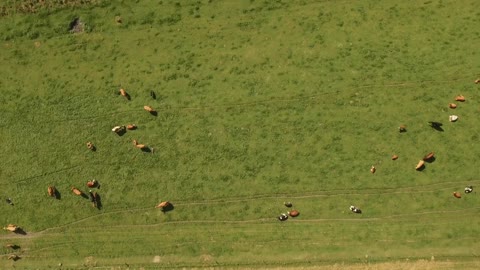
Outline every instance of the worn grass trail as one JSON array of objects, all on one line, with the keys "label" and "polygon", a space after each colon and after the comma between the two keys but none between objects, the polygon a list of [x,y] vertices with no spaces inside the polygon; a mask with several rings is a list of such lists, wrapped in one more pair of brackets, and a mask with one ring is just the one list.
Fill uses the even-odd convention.
[{"label": "worn grass trail", "polygon": [[[93,1],[71,7],[40,7],[35,14],[23,14],[12,0],[3,4],[10,11],[0,17],[1,46],[0,61],[0,135],[2,200],[11,196],[16,206],[0,203],[0,222],[20,224],[28,233],[25,237],[1,232],[0,242],[21,245],[17,263],[6,259],[11,250],[0,248],[0,267],[32,269],[54,267],[61,263],[68,268],[146,268],[241,267],[245,268],[346,266],[356,269],[399,268],[407,258],[413,267],[465,269],[478,264],[477,245],[470,238],[480,232],[478,193],[464,194],[463,187],[480,183],[477,158],[480,153],[479,87],[472,82],[480,76],[478,13],[473,0],[406,3],[399,1],[227,1],[112,1]],[[94,178],[99,181],[103,207],[100,211],[69,191],[73,185],[87,192],[85,182]],[[282,204],[290,200],[301,213],[299,217],[280,224],[274,217],[288,210]],[[135,123],[139,128],[120,137],[111,132],[113,126]],[[436,159],[419,172],[414,169],[419,159],[434,150]],[[68,33],[68,24],[77,16],[85,26],[83,34]],[[162,200],[172,201],[176,209],[164,214],[153,207]],[[47,197],[47,185],[55,185],[62,195],[60,201]],[[133,138],[155,149],[154,154],[140,151],[132,145]],[[447,107],[461,93],[468,99],[453,111]],[[443,132],[429,128],[427,121],[443,122]],[[365,212],[355,216],[347,208],[354,203]],[[142,110],[148,104],[158,111],[156,118]],[[130,102],[117,93],[123,87],[131,96]],[[90,152],[84,144],[93,141],[98,151]],[[447,122],[450,114],[460,115],[457,123]],[[397,132],[400,124],[408,125],[406,134]],[[462,192],[462,199],[452,197],[454,191]],[[378,169],[374,175],[368,171],[373,164]],[[397,161],[390,160],[392,154],[400,155]],[[149,97],[152,89],[158,98]]]}]

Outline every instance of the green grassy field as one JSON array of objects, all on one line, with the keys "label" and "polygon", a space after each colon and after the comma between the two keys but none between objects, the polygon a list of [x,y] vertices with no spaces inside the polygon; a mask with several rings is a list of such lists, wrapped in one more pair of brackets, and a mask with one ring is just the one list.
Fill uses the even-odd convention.
[{"label": "green grassy field", "polygon": [[[480,255],[475,237],[480,233],[480,199],[474,187],[479,186],[480,86],[473,83],[480,75],[480,13],[475,0],[385,1],[261,1],[257,0],[161,1],[88,1],[87,5],[73,0],[64,5],[35,6],[33,14],[20,7],[28,1],[6,1],[0,8],[0,139],[1,225],[18,224],[27,232],[26,236],[0,231],[0,269],[77,269],[266,268],[314,267],[332,269],[478,269]],[[94,178],[100,182],[101,210],[91,207],[89,201],[71,193],[72,185],[87,191],[86,182]],[[280,213],[288,211],[283,203],[290,200],[302,214],[283,223],[275,219]],[[419,159],[432,150],[437,158],[421,171],[414,170]],[[139,128],[119,137],[111,131],[114,126],[135,123]],[[69,22],[78,17],[85,24],[83,33],[69,33]],[[163,213],[153,207],[164,199],[174,203],[174,211]],[[155,149],[154,153],[144,153],[132,145],[133,138]],[[60,201],[47,196],[47,187],[54,184],[61,194]],[[467,99],[454,110],[447,107],[460,94]],[[430,128],[427,121],[441,121],[443,132]],[[147,104],[158,110],[156,118],[142,109]],[[363,210],[361,216],[348,211],[352,203]],[[117,93],[123,87],[131,96],[130,102]],[[463,194],[465,185],[474,185],[473,194]],[[22,258],[14,262],[6,258],[14,252]],[[11,242],[21,247],[14,251],[3,246]],[[94,153],[86,148],[89,140],[98,148]],[[451,113],[460,116],[456,123],[447,121]],[[397,132],[400,124],[408,125],[405,133]],[[462,199],[452,197],[454,190],[462,193]],[[374,175],[369,170],[373,164],[378,169]],[[3,202],[10,196],[15,206]],[[391,161],[392,154],[400,155],[398,160]],[[158,99],[149,97],[153,89]]]}]

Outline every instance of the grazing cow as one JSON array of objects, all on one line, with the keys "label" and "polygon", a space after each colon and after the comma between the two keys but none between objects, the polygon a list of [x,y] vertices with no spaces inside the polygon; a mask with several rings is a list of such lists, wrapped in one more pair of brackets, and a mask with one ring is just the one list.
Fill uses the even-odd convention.
[{"label": "grazing cow", "polygon": [[291,207],[294,205],[290,202],[284,202],[284,205],[287,207]]},{"label": "grazing cow", "polygon": [[133,130],[137,129],[137,126],[134,124],[131,124],[127,125],[127,127],[128,130]]},{"label": "grazing cow", "polygon": [[55,187],[56,186],[49,186],[47,191],[49,196],[52,197],[57,198],[57,191]]},{"label": "grazing cow", "polygon": [[173,204],[167,201],[164,201],[155,206],[155,208],[160,208],[161,211],[165,213],[166,212],[172,210],[173,210]]},{"label": "grazing cow", "polygon": [[425,161],[428,161],[432,159],[433,157],[434,159],[434,152],[431,152],[429,153],[423,157],[424,162]]},{"label": "grazing cow", "polygon": [[169,206],[171,203],[167,201],[164,201],[155,206],[155,208],[162,208],[162,209]]},{"label": "grazing cow", "polygon": [[71,188],[71,189],[73,193],[79,196],[83,196],[84,194],[83,192],[78,189],[74,187]]},{"label": "grazing cow", "polygon": [[6,244],[5,247],[8,248],[15,250],[20,248],[21,247],[15,244]]},{"label": "grazing cow", "polygon": [[145,110],[152,113],[152,112],[156,112],[155,111],[152,107],[146,105],[144,106],[144,110]]},{"label": "grazing cow", "polygon": [[120,89],[119,91],[120,95],[124,97],[128,100],[129,100],[131,99],[129,94],[123,89]]},{"label": "grazing cow", "polygon": [[460,95],[456,97],[455,100],[460,102],[464,102],[465,101],[465,97],[462,95]]},{"label": "grazing cow", "polygon": [[457,198],[461,198],[461,194],[458,192],[453,192],[453,196]]},{"label": "grazing cow", "polygon": [[94,179],[90,181],[87,181],[87,187],[92,188],[97,187],[98,183],[98,181]]},{"label": "grazing cow", "polygon": [[11,232],[15,232],[20,229],[17,225],[13,224],[8,224],[7,227],[3,227],[3,229]]},{"label": "grazing cow", "polygon": [[469,193],[473,192],[473,186],[467,186],[466,188],[465,186],[464,192],[468,194]]},{"label": "grazing cow", "polygon": [[453,103],[449,103],[449,108],[454,109],[458,106],[457,105]]},{"label": "grazing cow", "polygon": [[89,142],[87,142],[87,145],[86,143],[88,149],[92,150],[93,152],[95,149],[95,145],[94,147],[93,143]]},{"label": "grazing cow", "polygon": [[391,159],[393,160],[397,160],[398,159],[398,155],[393,155]]},{"label": "grazing cow", "polygon": [[414,169],[418,170],[422,169],[424,167],[425,161],[424,160],[420,160],[416,166],[416,168]]},{"label": "grazing cow", "polygon": [[479,79],[475,80],[475,84],[480,84],[480,77]]},{"label": "grazing cow", "polygon": [[9,261],[10,259],[14,261],[18,260],[19,259],[21,258],[19,256],[15,254],[12,254],[8,256]]},{"label": "grazing cow", "polygon": [[349,209],[354,213],[356,213],[361,214],[362,212],[360,209],[352,205],[351,205]]},{"label": "grazing cow", "polygon": [[112,131],[118,134],[120,134],[124,132],[125,132],[125,126],[114,126],[116,127],[112,128]]},{"label": "grazing cow", "polygon": [[144,144],[139,144],[137,140],[133,140],[133,142],[134,146],[140,149],[143,149],[148,147]]},{"label": "grazing cow", "polygon": [[449,121],[452,122],[454,122],[458,120],[458,116],[456,115],[450,115],[449,117]]},{"label": "grazing cow", "polygon": [[370,171],[372,174],[376,172],[376,168],[372,165]]},{"label": "grazing cow", "polygon": [[406,129],[406,125],[400,125],[399,128],[399,132],[402,133],[408,131]]},{"label": "grazing cow", "polygon": [[299,215],[299,211],[295,210],[293,210],[288,212],[287,211],[288,215],[290,215],[292,217],[297,217]]},{"label": "grazing cow", "polygon": [[6,201],[7,203],[13,206],[14,204],[11,198],[7,198]]},{"label": "grazing cow", "polygon": [[288,219],[288,215],[284,213],[282,213],[279,217],[278,215],[278,220],[283,221],[284,221]]}]

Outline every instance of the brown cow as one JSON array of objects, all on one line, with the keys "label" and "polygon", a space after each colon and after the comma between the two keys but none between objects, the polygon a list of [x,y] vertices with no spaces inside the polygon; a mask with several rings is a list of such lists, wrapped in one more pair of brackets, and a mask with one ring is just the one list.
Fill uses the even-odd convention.
[{"label": "brown cow", "polygon": [[400,125],[399,128],[399,132],[401,133],[406,132],[406,125]]},{"label": "brown cow", "polygon": [[19,259],[21,258],[19,256],[15,254],[12,254],[8,256],[8,259],[10,259],[14,261],[18,260]]},{"label": "brown cow", "polygon": [[479,79],[475,80],[475,84],[480,84],[480,77]]},{"label": "brown cow", "polygon": [[299,211],[295,210],[291,210],[293,211],[286,212],[292,217],[297,217],[299,215]]},{"label": "brown cow", "polygon": [[393,155],[391,159],[393,160],[397,160],[398,159],[398,155]]},{"label": "brown cow", "polygon": [[167,201],[164,201],[160,203],[154,208],[161,208],[159,209],[163,212],[166,212],[172,210],[173,208],[173,204]]},{"label": "brown cow", "polygon": [[431,152],[429,153],[423,157],[424,162],[425,161],[428,161],[432,159],[433,157],[434,159],[434,152]]},{"label": "brown cow", "polygon": [[134,146],[140,149],[144,149],[148,147],[144,144],[139,144],[137,140],[133,140],[133,142]]},{"label": "brown cow", "polygon": [[457,105],[453,103],[449,103],[449,108],[454,109],[458,106]]},{"label": "brown cow", "polygon": [[144,109],[145,110],[152,113],[152,112],[156,112],[155,111],[152,107],[146,105],[143,107]]},{"label": "brown cow", "polygon": [[465,101],[465,97],[462,95],[460,95],[456,97],[455,100],[457,101],[464,102]]},{"label": "brown cow", "polygon": [[71,189],[73,193],[77,195],[82,196],[84,195],[84,193],[78,189],[74,187],[71,188]]},{"label": "brown cow", "polygon": [[424,167],[425,161],[424,160],[420,160],[416,166],[416,170],[419,170]]},{"label": "brown cow", "polygon": [[49,196],[52,197],[57,198],[57,191],[55,187],[56,186],[49,186],[47,191]]},{"label": "brown cow", "polygon": [[372,174],[376,172],[376,168],[373,166],[372,165],[370,171]]},{"label": "brown cow", "polygon": [[457,198],[461,198],[461,194],[458,192],[453,192],[453,196]]},{"label": "brown cow", "polygon": [[134,124],[131,124],[127,125],[127,127],[128,130],[133,130],[137,129],[137,126]]}]

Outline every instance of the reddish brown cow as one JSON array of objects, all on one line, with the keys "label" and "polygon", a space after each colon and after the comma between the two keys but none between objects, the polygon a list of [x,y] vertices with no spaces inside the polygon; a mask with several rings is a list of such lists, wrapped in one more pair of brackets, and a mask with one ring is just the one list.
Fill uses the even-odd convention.
[{"label": "reddish brown cow", "polygon": [[460,95],[456,97],[455,100],[457,101],[464,102],[465,101],[465,97],[462,95]]},{"label": "reddish brown cow", "polygon": [[128,126],[127,124],[127,129],[130,130],[134,130],[138,127],[134,124],[129,124]]},{"label": "reddish brown cow", "polygon": [[393,155],[392,158],[392,160],[397,160],[398,159],[398,155]]},{"label": "reddish brown cow", "polygon": [[292,217],[297,217],[299,215],[299,211],[295,210],[291,210],[293,211],[286,212]]},{"label": "reddish brown cow", "polygon": [[449,103],[449,108],[454,109],[458,106],[457,105],[453,103]]},{"label": "reddish brown cow", "polygon": [[423,160],[426,161],[431,160],[434,156],[434,152],[432,152],[428,153],[428,154],[424,156]]},{"label": "reddish brown cow", "polygon": [[461,194],[458,192],[453,192],[453,196],[457,198],[461,198]]}]

